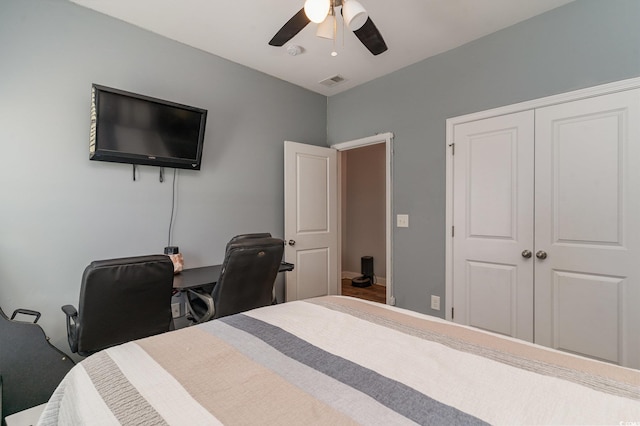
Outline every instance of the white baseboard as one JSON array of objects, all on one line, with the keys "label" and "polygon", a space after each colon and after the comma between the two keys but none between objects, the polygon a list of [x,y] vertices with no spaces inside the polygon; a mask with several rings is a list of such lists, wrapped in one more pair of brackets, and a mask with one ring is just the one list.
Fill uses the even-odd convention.
[{"label": "white baseboard", "polygon": [[[342,271],[341,276],[342,279],[351,279],[362,276],[362,273],[358,272],[344,271]],[[384,277],[375,276],[375,284],[383,286],[386,286],[386,278]]]}]

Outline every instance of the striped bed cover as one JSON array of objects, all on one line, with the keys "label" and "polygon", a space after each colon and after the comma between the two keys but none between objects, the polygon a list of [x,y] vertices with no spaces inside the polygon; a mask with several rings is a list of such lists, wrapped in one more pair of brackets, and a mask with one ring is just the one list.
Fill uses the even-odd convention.
[{"label": "striped bed cover", "polygon": [[164,425],[256,424],[260,425],[363,424],[393,425],[412,424],[608,424],[623,425],[640,424],[640,372],[532,345],[401,309],[341,296],[331,296],[271,306],[118,346],[93,355],[75,366],[56,390],[40,418],[41,425]]}]

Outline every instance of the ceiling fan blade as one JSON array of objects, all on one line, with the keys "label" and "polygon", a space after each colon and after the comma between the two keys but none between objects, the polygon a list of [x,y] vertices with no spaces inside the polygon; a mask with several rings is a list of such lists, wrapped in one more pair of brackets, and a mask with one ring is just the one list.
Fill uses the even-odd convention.
[{"label": "ceiling fan blade", "polygon": [[298,12],[288,21],[285,24],[275,35],[269,42],[268,44],[274,46],[282,46],[303,29],[310,21],[303,8]]},{"label": "ceiling fan blade", "polygon": [[367,18],[366,22],[360,29],[353,31],[358,38],[373,55],[378,55],[388,50],[387,46],[381,34],[371,19]]}]

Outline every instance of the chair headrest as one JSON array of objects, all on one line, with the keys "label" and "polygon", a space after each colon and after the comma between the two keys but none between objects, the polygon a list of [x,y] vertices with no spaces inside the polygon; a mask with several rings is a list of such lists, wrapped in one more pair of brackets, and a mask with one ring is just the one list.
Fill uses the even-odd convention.
[{"label": "chair headrest", "polygon": [[284,241],[281,239],[269,237],[264,238],[260,238],[242,239],[234,242],[230,242],[227,246],[227,252],[240,249],[262,248],[284,246]]},{"label": "chair headrest", "polygon": [[88,267],[95,268],[110,267],[114,266],[131,265],[140,265],[148,263],[154,263],[158,262],[162,263],[171,262],[170,258],[166,255],[147,255],[141,256],[109,259],[92,261]]}]

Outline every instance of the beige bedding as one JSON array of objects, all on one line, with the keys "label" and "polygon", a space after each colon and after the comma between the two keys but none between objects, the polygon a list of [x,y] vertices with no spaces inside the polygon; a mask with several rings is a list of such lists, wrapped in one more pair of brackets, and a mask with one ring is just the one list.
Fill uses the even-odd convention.
[{"label": "beige bedding", "polygon": [[640,372],[567,354],[458,325],[408,311],[346,297],[330,296],[267,307],[115,347],[93,355],[74,367],[55,392],[40,419],[41,425],[62,424],[147,424],[152,425],[279,424],[296,425],[319,424],[619,424],[640,424]]}]

